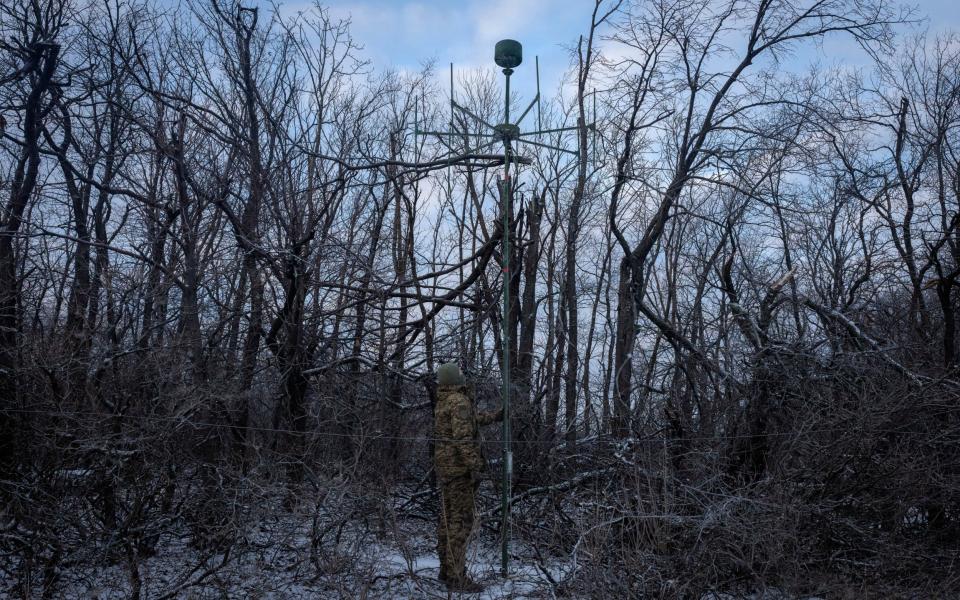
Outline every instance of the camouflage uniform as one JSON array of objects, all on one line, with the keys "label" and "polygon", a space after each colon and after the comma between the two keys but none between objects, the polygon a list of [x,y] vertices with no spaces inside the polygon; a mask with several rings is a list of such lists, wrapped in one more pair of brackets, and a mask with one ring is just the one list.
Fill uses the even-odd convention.
[{"label": "camouflage uniform", "polygon": [[486,463],[481,454],[478,438],[478,426],[492,423],[501,417],[498,413],[475,414],[469,391],[457,367],[454,376],[444,376],[444,365],[438,375],[439,381],[435,411],[435,466],[442,497],[442,507],[439,521],[437,545],[441,567],[440,578],[452,585],[467,584],[466,569],[466,556],[467,544],[474,525],[474,501],[481,473],[486,469]]}]

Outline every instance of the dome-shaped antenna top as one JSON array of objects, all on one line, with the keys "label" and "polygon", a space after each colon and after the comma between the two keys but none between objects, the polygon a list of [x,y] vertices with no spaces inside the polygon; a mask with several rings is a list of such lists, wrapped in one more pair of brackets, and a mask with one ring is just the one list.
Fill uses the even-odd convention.
[{"label": "dome-shaped antenna top", "polygon": [[504,69],[514,69],[522,63],[522,45],[517,41],[509,39],[498,41],[495,47],[495,61],[497,65]]}]

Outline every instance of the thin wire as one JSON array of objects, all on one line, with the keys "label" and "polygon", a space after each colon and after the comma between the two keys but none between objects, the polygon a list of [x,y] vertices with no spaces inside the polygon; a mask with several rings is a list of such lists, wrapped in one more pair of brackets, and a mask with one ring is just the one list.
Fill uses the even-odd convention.
[{"label": "thin wire", "polygon": [[[102,419],[117,418],[161,422],[171,422],[188,425],[194,428],[207,427],[217,427],[238,430],[256,431],[300,435],[306,436],[407,441],[433,442],[464,442],[460,439],[428,436],[398,436],[358,433],[345,433],[296,430],[204,421],[191,421],[187,416],[129,415],[106,414],[89,411],[75,411],[69,412],[32,409],[4,409],[0,412],[66,417],[67,418],[81,416],[94,417]],[[945,432],[932,432],[890,429],[879,429],[855,431],[848,428],[837,427],[785,432],[770,432],[755,434],[700,436],[687,436],[675,439],[663,438],[629,438],[615,441],[630,444],[644,443],[661,444],[689,441],[709,441],[799,436],[808,436],[813,434],[838,432],[911,435],[918,436],[945,437]],[[560,446],[566,443],[562,440],[530,440],[511,438],[509,441],[521,444],[547,444]],[[504,439],[484,438],[480,441],[490,443],[502,443]],[[598,438],[583,438],[581,442]]]}]

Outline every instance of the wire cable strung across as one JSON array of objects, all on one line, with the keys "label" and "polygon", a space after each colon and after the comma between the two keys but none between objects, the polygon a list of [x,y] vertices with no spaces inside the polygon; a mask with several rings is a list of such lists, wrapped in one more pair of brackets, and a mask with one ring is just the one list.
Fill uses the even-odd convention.
[{"label": "wire cable strung across", "polygon": [[[288,429],[214,422],[208,421],[192,421],[186,416],[134,415],[122,415],[98,413],[90,411],[74,411],[70,412],[32,409],[5,409],[6,413],[29,414],[67,418],[84,417],[106,419],[114,418],[158,422],[176,423],[196,428],[207,427],[321,437],[381,439],[385,440],[435,442],[440,441],[456,442],[460,440],[430,436],[400,436],[358,433],[346,433],[315,431],[299,431]],[[741,439],[774,438],[832,433],[863,433],[917,436],[945,437],[942,432],[930,432],[910,430],[878,429],[857,432],[850,429],[837,427],[805,430],[749,434],[684,436],[680,438],[627,438],[616,442],[628,445],[645,443],[660,444],[684,441],[712,441]],[[510,443],[531,444],[562,445],[562,440],[528,440],[517,438],[507,438]],[[503,438],[484,438],[483,442],[494,443],[504,442]],[[582,441],[590,441],[589,437]]]}]

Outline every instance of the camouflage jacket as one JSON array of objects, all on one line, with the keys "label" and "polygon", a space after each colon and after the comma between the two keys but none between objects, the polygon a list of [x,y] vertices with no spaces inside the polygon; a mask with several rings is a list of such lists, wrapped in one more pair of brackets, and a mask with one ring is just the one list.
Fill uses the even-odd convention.
[{"label": "camouflage jacket", "polygon": [[480,473],[485,469],[486,463],[480,451],[478,426],[490,424],[500,418],[501,412],[475,414],[468,388],[464,386],[440,386],[437,390],[437,400],[435,410],[435,435],[436,439],[434,452],[435,466],[438,477],[443,480]]}]

